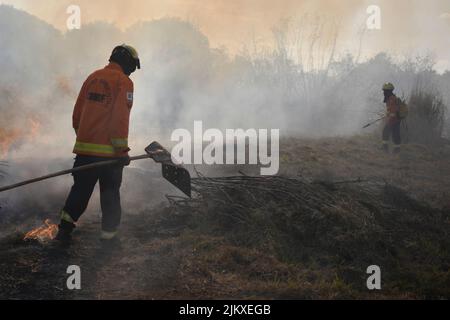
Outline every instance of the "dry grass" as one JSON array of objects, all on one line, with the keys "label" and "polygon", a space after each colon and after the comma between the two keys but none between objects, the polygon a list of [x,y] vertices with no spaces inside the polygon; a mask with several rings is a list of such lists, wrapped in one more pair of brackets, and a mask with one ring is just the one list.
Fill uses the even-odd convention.
[{"label": "dry grass", "polygon": [[[103,248],[97,239],[99,224],[86,219],[76,232],[73,245],[66,250],[21,241],[22,231],[0,241],[0,298],[81,298],[168,299],[177,298],[318,299],[449,298],[450,244],[448,198],[441,194],[449,191],[449,149],[433,149],[419,145],[407,145],[400,156],[386,155],[377,149],[377,140],[370,137],[356,137],[346,139],[299,140],[289,139],[282,141],[282,155],[281,174],[289,176],[288,183],[284,178],[252,179],[243,177],[237,188],[226,179],[219,179],[220,190],[212,185],[215,180],[194,184],[203,197],[156,210],[146,210],[136,215],[124,215],[121,246]],[[83,290],[76,292],[65,290],[65,269],[69,263],[81,265],[83,272]],[[369,292],[365,286],[367,275],[365,271],[369,264],[379,264],[382,270],[382,291]],[[255,189],[252,194],[238,188]],[[353,183],[359,176],[362,181]]]},{"label": "dry grass", "polygon": [[442,95],[435,90],[427,90],[417,85],[416,87],[412,92],[409,99],[409,114],[406,121],[406,126],[403,126],[403,133],[410,142],[434,145],[442,143],[442,137],[445,121],[445,114],[448,108],[443,101]]}]

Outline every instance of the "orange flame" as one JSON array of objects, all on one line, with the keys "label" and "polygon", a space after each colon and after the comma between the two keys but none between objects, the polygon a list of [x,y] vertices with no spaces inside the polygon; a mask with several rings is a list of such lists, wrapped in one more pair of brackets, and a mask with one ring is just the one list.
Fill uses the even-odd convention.
[{"label": "orange flame", "polygon": [[10,129],[0,128],[0,157],[6,156],[12,145],[17,141],[30,141],[37,137],[41,128],[41,124],[38,119],[34,117],[27,118],[27,124],[26,129],[22,128],[23,129],[18,129],[14,128]]},{"label": "orange flame", "polygon": [[35,118],[32,117],[28,119],[29,126],[29,130],[28,134],[29,138],[35,138],[38,134],[40,130],[41,124],[36,118]]},{"label": "orange flame", "polygon": [[21,134],[19,130],[12,130],[8,131],[4,129],[0,128],[0,156],[2,156],[6,155],[10,147],[16,140],[20,138]]},{"label": "orange flame", "polygon": [[58,230],[58,226],[56,224],[52,224],[49,218],[44,221],[45,225],[34,229],[26,233],[24,237],[24,240],[37,240],[40,242],[46,242],[46,241],[54,239],[56,235]]}]

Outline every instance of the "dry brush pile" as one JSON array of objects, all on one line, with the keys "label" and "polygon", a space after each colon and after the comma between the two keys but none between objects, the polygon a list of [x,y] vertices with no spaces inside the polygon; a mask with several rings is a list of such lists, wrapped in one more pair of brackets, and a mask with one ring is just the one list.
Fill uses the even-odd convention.
[{"label": "dry brush pile", "polygon": [[279,176],[263,177],[238,176],[209,178],[200,175],[191,182],[196,195],[193,199],[169,197],[176,213],[189,217],[188,224],[207,234],[222,236],[234,245],[254,248],[272,254],[285,263],[314,268],[336,268],[347,274],[358,269],[358,279],[347,280],[360,282],[368,265],[375,264],[382,266],[389,291],[406,291],[422,297],[440,297],[449,295],[450,240],[449,225],[449,212],[432,208],[409,197],[400,189],[384,182],[355,180],[338,182],[316,181]]}]

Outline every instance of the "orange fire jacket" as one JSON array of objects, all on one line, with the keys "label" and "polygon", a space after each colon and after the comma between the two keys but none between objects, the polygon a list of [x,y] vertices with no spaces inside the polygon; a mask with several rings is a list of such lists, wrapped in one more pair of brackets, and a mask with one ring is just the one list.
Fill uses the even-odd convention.
[{"label": "orange fire jacket", "polygon": [[400,121],[399,116],[398,118],[398,113],[400,106],[398,99],[395,95],[391,95],[388,99],[386,103],[386,118],[388,123],[391,124],[395,124],[395,123]]},{"label": "orange fire jacket", "polygon": [[101,157],[121,157],[126,156],[129,150],[128,143],[129,119],[133,101],[133,83],[129,77],[124,74],[120,66],[115,63],[110,63],[104,68],[96,71],[90,75],[84,83],[81,89],[73,111],[73,127],[77,134],[76,142],[73,151],[75,154],[96,156]]}]

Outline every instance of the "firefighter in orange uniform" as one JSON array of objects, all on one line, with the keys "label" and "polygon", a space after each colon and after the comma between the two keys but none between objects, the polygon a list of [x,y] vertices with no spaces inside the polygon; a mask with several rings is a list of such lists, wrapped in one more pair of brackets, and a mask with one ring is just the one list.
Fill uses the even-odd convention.
[{"label": "firefighter in orange uniform", "polygon": [[386,105],[386,116],[385,125],[382,134],[382,142],[383,150],[387,152],[389,151],[389,141],[391,138],[391,136],[394,143],[394,147],[393,152],[397,154],[400,150],[401,141],[400,126],[402,118],[401,111],[401,101],[393,92],[395,88],[392,83],[385,83],[383,86],[384,102]]},{"label": "firefighter in orange uniform", "polygon": [[71,235],[76,223],[85,210],[97,182],[99,182],[102,214],[102,228],[101,239],[106,240],[114,239],[117,233],[121,217],[120,190],[123,167],[129,164],[128,145],[129,118],[133,102],[133,83],[129,77],[136,69],[140,69],[140,63],[137,51],[133,47],[124,44],[114,48],[107,66],[91,74],[83,84],[73,111],[73,127],[76,133],[76,141],[73,151],[76,155],[74,167],[112,159],[121,160],[119,164],[73,173],[74,182],[62,211],[57,240],[66,241],[71,240]]}]

